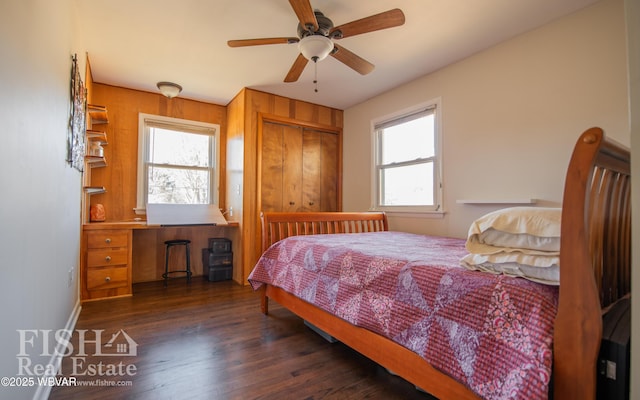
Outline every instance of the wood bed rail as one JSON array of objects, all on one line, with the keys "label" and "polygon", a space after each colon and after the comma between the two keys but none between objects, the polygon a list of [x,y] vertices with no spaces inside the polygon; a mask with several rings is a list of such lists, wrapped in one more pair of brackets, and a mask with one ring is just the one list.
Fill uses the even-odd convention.
[{"label": "wood bed rail", "polygon": [[554,332],[554,398],[559,399],[595,399],[597,360],[602,334],[602,310],[630,292],[631,245],[630,152],[620,145],[606,138],[601,128],[591,128],[583,133],[576,144],[566,175],[561,226],[560,279],[558,312]]},{"label": "wood bed rail", "polygon": [[382,212],[316,212],[312,213],[298,212],[261,212],[262,238],[262,253],[275,242],[290,236],[316,234],[349,233],[388,231],[388,225],[386,214]]}]

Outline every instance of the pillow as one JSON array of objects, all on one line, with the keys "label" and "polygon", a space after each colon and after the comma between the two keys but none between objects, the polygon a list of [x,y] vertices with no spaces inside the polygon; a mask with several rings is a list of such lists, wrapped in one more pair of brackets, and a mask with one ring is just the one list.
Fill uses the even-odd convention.
[{"label": "pillow", "polygon": [[503,252],[492,254],[467,254],[461,259],[462,263],[472,266],[487,263],[498,264],[511,263],[515,263],[528,266],[534,268],[547,268],[555,265],[559,265],[559,255],[539,255],[527,254],[515,251],[516,252]]},{"label": "pillow", "polygon": [[512,251],[513,249],[530,254],[546,254],[550,251],[559,255],[560,245],[560,232],[561,208],[527,207],[514,207],[498,210],[487,214],[473,222],[469,229],[466,247],[471,253],[482,254],[489,254]]},{"label": "pillow", "polygon": [[553,256],[530,255],[516,252],[485,255],[475,254],[469,254],[462,258],[461,263],[467,269],[519,277],[545,284],[554,285],[559,285],[560,276],[559,263],[559,256]]},{"label": "pillow", "polygon": [[512,249],[515,251],[507,252],[500,252],[493,254],[468,254],[460,260],[460,264],[464,267],[471,270],[521,277],[532,281],[549,285],[560,285],[560,255],[542,255],[528,254]]},{"label": "pillow", "polygon": [[516,277],[520,277],[526,279],[539,283],[556,286],[559,285],[559,265],[554,264],[546,268],[534,267],[522,264],[514,263],[494,263],[486,262],[484,263],[472,265],[464,263],[462,265],[471,270],[475,270],[497,274],[503,274]]}]

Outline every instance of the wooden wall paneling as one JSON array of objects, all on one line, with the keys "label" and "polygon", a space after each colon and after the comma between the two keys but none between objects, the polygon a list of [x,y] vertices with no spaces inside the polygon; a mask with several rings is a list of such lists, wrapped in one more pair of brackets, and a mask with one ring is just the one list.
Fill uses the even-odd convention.
[{"label": "wooden wall paneling", "polygon": [[162,260],[164,248],[157,243],[162,243],[158,237],[159,230],[142,230],[134,232],[133,236],[132,247],[133,254],[132,263],[132,279],[133,283],[153,281],[162,279]]},{"label": "wooden wall paneling", "polygon": [[244,259],[250,253],[247,242],[244,238],[251,233],[251,228],[246,226],[244,205],[245,201],[245,184],[244,180],[245,168],[244,156],[245,152],[246,96],[246,89],[242,89],[227,106],[227,119],[228,123],[227,136],[227,187],[226,198],[227,204],[233,208],[233,220],[239,221],[240,227],[236,230],[238,238],[233,244],[234,252],[234,280],[247,284],[246,277],[246,270]]},{"label": "wooden wall paneling", "polygon": [[[188,227],[165,227],[161,229],[145,229],[135,230],[133,236],[133,283],[161,280],[164,272],[165,254],[165,247],[164,242],[167,240],[188,238],[191,242],[190,246],[191,266],[192,276],[201,279],[205,272],[202,256],[202,250],[208,248],[208,238],[225,237],[231,239],[234,256],[234,280],[242,284],[242,266],[236,258],[239,254],[239,237],[237,227],[208,226],[190,226]],[[185,264],[185,252],[183,246],[176,246],[171,249],[170,256],[170,269],[182,269]]]},{"label": "wooden wall paneling", "polygon": [[285,117],[292,117],[293,111],[292,113],[291,106],[292,100],[285,97],[273,95],[274,103],[272,111],[273,114]]},{"label": "wooden wall paneling", "polygon": [[191,269],[194,276],[199,277],[203,276],[205,272],[202,255],[202,250],[208,248],[208,237],[224,237],[226,234],[225,228],[209,227],[193,227],[191,228],[183,228],[185,231],[182,237],[191,239],[190,250],[191,248]]},{"label": "wooden wall paneling", "polygon": [[138,113],[145,113],[212,123],[220,125],[220,194],[220,206],[225,208],[226,172],[226,107],[180,98],[169,99],[159,94],[95,83],[93,83],[93,102],[106,106],[109,113],[109,123],[100,127],[106,130],[109,144],[105,148],[107,167],[92,170],[92,185],[102,186],[106,187],[106,193],[91,196],[91,203],[102,203],[105,207],[108,221],[130,220],[136,217],[133,210],[136,206],[138,126]]},{"label": "wooden wall paneling", "polygon": [[224,236],[232,240],[233,264],[233,275],[232,277],[235,282],[243,285],[248,284],[244,275],[244,269],[242,261],[242,257],[241,246],[242,242],[241,237],[241,232],[239,228],[235,227],[236,228],[227,228]]},{"label": "wooden wall paneling", "polygon": [[[226,107],[179,98],[168,99],[157,93],[150,93],[96,83],[87,77],[87,82],[91,87],[91,102],[106,106],[109,112],[110,123],[101,127],[107,132],[109,144],[105,149],[108,166],[88,172],[90,185],[106,187],[106,193],[91,196],[84,208],[88,209],[90,203],[101,203],[105,206],[108,221],[130,220],[136,217],[132,209],[136,206],[137,166],[138,112],[215,123],[220,125],[220,206],[225,209],[232,205],[234,210],[232,220],[240,221],[240,228],[231,231],[235,238],[234,247],[234,280],[244,283],[260,252],[260,242],[257,238],[259,230],[259,206],[262,178],[258,176],[260,153],[259,133],[261,126],[259,115],[272,115],[285,120],[300,122],[309,126],[331,127],[337,134],[338,157],[337,172],[337,209],[341,209],[341,140],[343,121],[343,111],[249,89],[242,89]],[[162,258],[164,247],[161,238],[154,238],[153,234],[136,232],[135,246],[153,246],[157,251],[146,258],[136,256],[134,271],[138,268],[134,281],[159,279],[157,272],[158,257]],[[193,260],[201,271],[201,255],[197,246],[193,244]],[[149,253],[134,250],[134,255]]]},{"label": "wooden wall paneling", "polygon": [[319,106],[310,103],[299,101],[294,100],[295,106],[295,115],[294,117],[296,120],[308,122],[318,122],[318,110]]},{"label": "wooden wall paneling", "polygon": [[86,92],[86,98],[87,104],[95,104],[93,101],[93,79],[90,62],[88,55],[86,55],[85,74],[84,80],[85,84]]},{"label": "wooden wall paneling", "polygon": [[321,107],[319,108],[318,109],[318,123],[331,126],[338,126],[333,116],[335,112],[335,110],[325,107]]},{"label": "wooden wall paneling", "polygon": [[258,92],[253,90],[246,90],[245,129],[245,160],[244,164],[245,168],[244,181],[244,211],[243,218],[244,222],[243,237],[242,236],[243,246],[248,250],[245,254],[244,277],[247,278],[251,270],[257,259],[255,258],[256,250],[260,248],[260,242],[257,238],[257,232],[259,232],[259,220],[258,216],[259,212],[256,197],[258,177],[258,166],[257,162],[258,156],[258,117],[260,112],[268,112],[269,108],[269,96],[262,92]]}]

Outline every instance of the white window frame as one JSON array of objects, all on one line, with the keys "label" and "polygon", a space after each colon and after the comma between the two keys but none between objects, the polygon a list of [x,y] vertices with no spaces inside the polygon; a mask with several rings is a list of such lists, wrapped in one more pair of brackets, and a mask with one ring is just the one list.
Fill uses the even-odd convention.
[{"label": "white window frame", "polygon": [[[371,206],[371,210],[394,213],[432,214],[442,215],[444,212],[443,208],[442,155],[442,125],[441,120],[442,112],[441,99],[437,98],[432,100],[409,107],[375,119],[371,121],[372,153],[372,171],[371,175],[372,179]],[[379,127],[411,115],[416,114],[433,108],[435,116],[434,121],[435,126],[434,133],[434,172],[434,206],[387,206],[379,204],[380,197],[379,195],[381,188],[379,163],[381,152],[378,133]]]},{"label": "white window frame", "polygon": [[202,122],[156,115],[143,113],[139,113],[138,140],[137,201],[135,210],[136,214],[146,214],[147,187],[148,181],[146,163],[149,157],[149,125],[161,126],[165,126],[170,129],[190,131],[196,133],[200,133],[213,136],[213,165],[213,174],[210,184],[210,204],[219,204],[220,144],[220,125]]}]

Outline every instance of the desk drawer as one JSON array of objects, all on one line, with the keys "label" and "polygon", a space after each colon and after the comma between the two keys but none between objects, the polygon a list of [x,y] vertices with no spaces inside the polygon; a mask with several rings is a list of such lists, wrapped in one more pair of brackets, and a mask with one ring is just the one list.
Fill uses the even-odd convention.
[{"label": "desk drawer", "polygon": [[87,265],[90,269],[92,267],[103,266],[108,266],[112,265],[114,266],[124,264],[128,264],[128,248],[113,250],[114,249],[95,250],[91,250],[87,252]]},{"label": "desk drawer", "polygon": [[104,248],[127,247],[129,242],[128,238],[129,236],[129,232],[125,230],[105,230],[103,231],[87,233],[87,248],[91,249],[94,248]]},{"label": "desk drawer", "polygon": [[128,286],[128,268],[125,264],[124,266],[109,267],[103,268],[89,268],[87,272],[87,290],[105,289],[109,289]]}]

